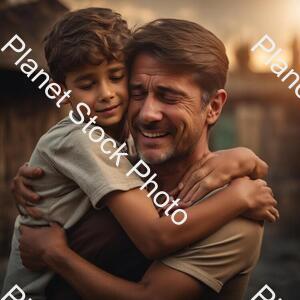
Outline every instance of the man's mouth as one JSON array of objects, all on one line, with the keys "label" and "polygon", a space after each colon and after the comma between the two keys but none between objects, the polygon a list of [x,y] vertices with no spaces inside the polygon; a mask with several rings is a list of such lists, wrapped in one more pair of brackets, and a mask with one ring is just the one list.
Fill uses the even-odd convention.
[{"label": "man's mouth", "polygon": [[166,136],[170,133],[169,132],[155,131],[150,131],[140,130],[140,132],[144,137],[149,138],[161,138]]}]

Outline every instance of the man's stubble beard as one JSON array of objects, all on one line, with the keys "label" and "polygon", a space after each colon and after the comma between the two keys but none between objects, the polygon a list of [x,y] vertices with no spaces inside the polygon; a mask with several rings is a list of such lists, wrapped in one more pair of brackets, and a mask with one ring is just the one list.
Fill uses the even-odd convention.
[{"label": "man's stubble beard", "polygon": [[160,154],[154,158],[148,157],[143,154],[138,148],[137,151],[137,152],[140,158],[141,159],[145,162],[150,165],[159,165],[165,163],[173,158],[175,153],[175,149],[173,148],[174,149],[170,149],[170,151],[163,153]]},{"label": "man's stubble beard", "polygon": [[148,157],[144,155],[142,151],[137,147],[137,152],[140,158],[141,159],[148,164],[152,166],[165,164],[169,162],[170,163],[177,161],[183,160],[183,161],[192,154],[196,147],[197,143],[200,138],[201,133],[199,132],[197,135],[197,137],[194,142],[190,144],[190,146],[186,149],[178,153],[177,151],[177,147],[175,146],[171,147],[167,152],[161,153],[154,158]]}]

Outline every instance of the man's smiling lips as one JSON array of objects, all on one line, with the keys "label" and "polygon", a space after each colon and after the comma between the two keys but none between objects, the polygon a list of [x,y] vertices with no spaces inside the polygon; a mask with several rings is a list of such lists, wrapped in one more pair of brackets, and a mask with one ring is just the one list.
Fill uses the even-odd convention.
[{"label": "man's smiling lips", "polygon": [[170,133],[166,131],[156,130],[147,130],[141,129],[139,128],[138,130],[140,143],[141,142],[145,144],[150,144],[162,142],[164,139],[170,135]]}]

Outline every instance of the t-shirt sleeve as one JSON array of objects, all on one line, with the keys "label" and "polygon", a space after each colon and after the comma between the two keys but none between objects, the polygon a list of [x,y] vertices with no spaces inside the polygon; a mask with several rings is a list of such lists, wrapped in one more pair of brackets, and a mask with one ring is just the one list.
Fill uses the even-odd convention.
[{"label": "t-shirt sleeve", "polygon": [[[112,153],[108,154],[104,153],[100,147],[101,143],[106,137],[101,142],[93,142],[90,138],[88,132],[84,134],[81,130],[77,130],[71,132],[57,142],[54,141],[48,148],[45,153],[52,162],[53,166],[61,173],[74,181],[87,195],[90,199],[92,204],[95,208],[99,208],[101,204],[100,200],[109,193],[116,190],[127,191],[134,188],[139,187],[144,183],[138,176],[133,174],[126,176],[126,173],[133,167],[125,156],[122,156],[119,161],[119,166],[116,166],[116,158],[110,159],[111,154],[115,152],[117,148],[114,148],[111,142],[105,143],[105,151]],[[93,133],[94,140],[98,136]]]}]

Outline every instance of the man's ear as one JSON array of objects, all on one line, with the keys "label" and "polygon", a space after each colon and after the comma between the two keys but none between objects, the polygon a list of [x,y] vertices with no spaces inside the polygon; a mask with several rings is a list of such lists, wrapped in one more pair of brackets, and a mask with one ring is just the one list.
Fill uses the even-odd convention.
[{"label": "man's ear", "polygon": [[223,89],[219,89],[211,98],[207,108],[207,118],[206,118],[208,126],[209,125],[213,125],[218,119],[222,111],[222,109],[227,99],[227,92]]}]

